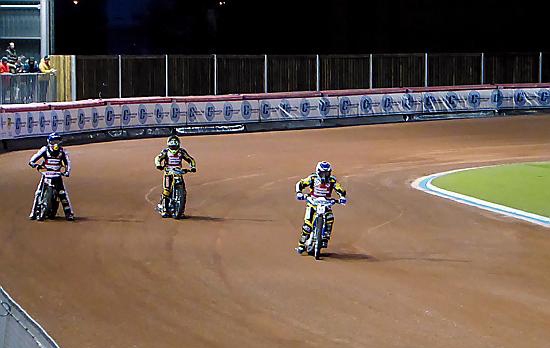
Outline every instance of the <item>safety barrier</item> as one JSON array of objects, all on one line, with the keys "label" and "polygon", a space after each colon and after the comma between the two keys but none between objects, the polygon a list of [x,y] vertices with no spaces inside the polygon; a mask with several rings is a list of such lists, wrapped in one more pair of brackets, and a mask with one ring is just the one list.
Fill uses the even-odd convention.
[{"label": "safety barrier", "polygon": [[37,348],[59,348],[55,341],[46,333],[44,329],[31,318],[5,291],[3,288],[0,288],[0,347]]},{"label": "safety barrier", "polygon": [[57,80],[55,74],[29,73],[25,73],[13,74],[5,73],[0,75],[0,104],[19,104],[37,102],[51,102],[57,100]]},{"label": "safety barrier", "polygon": [[15,105],[0,106],[0,140],[45,136],[53,131],[63,134],[145,128],[195,126],[265,124],[276,121],[281,122],[359,118],[372,118],[394,115],[410,116],[467,113],[478,113],[486,111],[524,110],[550,108],[550,84],[528,84],[522,85],[496,85],[420,88],[403,88],[280,93],[168,98],[160,97],[90,100],[60,103]]}]

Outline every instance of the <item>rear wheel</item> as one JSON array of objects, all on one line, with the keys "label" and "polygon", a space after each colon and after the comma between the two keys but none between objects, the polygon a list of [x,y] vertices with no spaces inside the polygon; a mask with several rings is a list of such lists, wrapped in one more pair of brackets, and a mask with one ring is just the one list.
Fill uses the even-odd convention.
[{"label": "rear wheel", "polygon": [[53,200],[50,212],[48,216],[48,218],[53,220],[56,217],[58,209],[59,209],[59,200],[56,198],[58,197],[52,197],[52,201]]}]

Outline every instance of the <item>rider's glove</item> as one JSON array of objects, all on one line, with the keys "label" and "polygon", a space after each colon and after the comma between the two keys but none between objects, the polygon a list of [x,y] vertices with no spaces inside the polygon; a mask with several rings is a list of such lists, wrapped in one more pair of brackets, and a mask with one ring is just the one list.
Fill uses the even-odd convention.
[{"label": "rider's glove", "polygon": [[342,197],[339,199],[339,203],[343,205],[346,205],[347,203],[347,199],[346,197]]},{"label": "rider's glove", "polygon": [[301,192],[297,192],[296,195],[296,199],[300,201],[305,200],[305,197],[303,193]]},{"label": "rider's glove", "polygon": [[161,165],[155,167],[159,170],[163,170],[164,169],[163,166],[159,166]]},{"label": "rider's glove", "polygon": [[195,167],[192,167],[190,170],[190,172],[195,173],[197,171]]},{"label": "rider's glove", "polygon": [[39,165],[36,163],[30,162],[28,163],[30,167],[35,168]]}]

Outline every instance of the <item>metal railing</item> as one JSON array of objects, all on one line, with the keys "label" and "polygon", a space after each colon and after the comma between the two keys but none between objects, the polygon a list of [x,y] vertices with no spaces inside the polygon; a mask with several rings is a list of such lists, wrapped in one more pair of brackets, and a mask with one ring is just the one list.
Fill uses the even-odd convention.
[{"label": "metal railing", "polygon": [[45,74],[29,73],[9,74],[5,73],[0,75],[0,104],[22,104],[38,102],[52,102],[57,100],[57,79],[55,74]]}]

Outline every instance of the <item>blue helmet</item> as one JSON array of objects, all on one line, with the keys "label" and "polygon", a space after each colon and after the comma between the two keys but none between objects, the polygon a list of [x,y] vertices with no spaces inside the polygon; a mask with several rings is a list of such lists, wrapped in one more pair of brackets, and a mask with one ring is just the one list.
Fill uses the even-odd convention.
[{"label": "blue helmet", "polygon": [[317,164],[316,168],[316,172],[322,182],[326,182],[330,179],[331,175],[332,168],[330,163],[325,161],[322,161]]},{"label": "blue helmet", "polygon": [[62,141],[62,139],[60,135],[56,133],[52,133],[48,136],[47,141],[48,145],[52,151],[59,151]]}]

